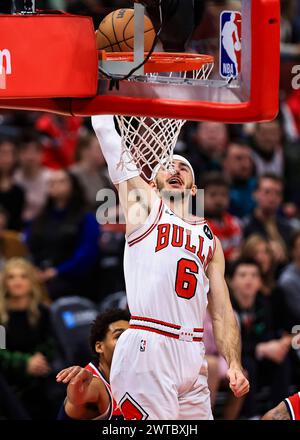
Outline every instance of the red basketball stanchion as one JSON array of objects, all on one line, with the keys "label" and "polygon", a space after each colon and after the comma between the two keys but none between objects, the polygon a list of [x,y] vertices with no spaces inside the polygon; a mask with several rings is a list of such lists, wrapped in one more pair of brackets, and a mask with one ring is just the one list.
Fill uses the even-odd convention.
[{"label": "red basketball stanchion", "polygon": [[[241,69],[237,77],[221,80],[218,76],[216,62],[213,73],[209,79],[182,77],[177,73],[185,70],[191,59],[177,62],[175,52],[171,55],[153,53],[154,63],[150,61],[145,64],[145,74],[123,80],[124,76],[122,68],[118,69],[118,65],[130,65],[130,55],[120,55],[125,63],[107,58],[110,65],[116,61],[114,77],[112,82],[110,73],[104,78],[98,74],[98,56],[94,29],[90,18],[64,14],[0,15],[0,74],[5,69],[6,75],[0,78],[0,108],[48,111],[61,114],[87,116],[98,114],[107,114],[203,121],[219,121],[227,123],[238,123],[271,120],[278,114],[279,92],[280,38],[280,0],[242,0]],[[109,87],[115,82],[119,88]],[[167,75],[173,70],[174,76]],[[103,75],[108,72],[102,68]]]},{"label": "red basketball stanchion", "polygon": [[[40,14],[27,16],[17,15],[0,15],[0,75],[2,71],[0,82],[0,99],[27,98],[91,97],[96,95],[98,75],[98,63],[95,36],[91,18],[61,13],[57,14]],[[2,76],[5,71],[7,76]]]}]

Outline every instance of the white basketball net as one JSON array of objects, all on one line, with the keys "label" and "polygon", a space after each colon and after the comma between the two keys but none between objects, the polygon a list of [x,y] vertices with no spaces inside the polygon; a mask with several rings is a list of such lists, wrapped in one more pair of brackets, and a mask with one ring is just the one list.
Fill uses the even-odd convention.
[{"label": "white basketball net", "polygon": [[[173,159],[173,153],[182,127],[186,121],[175,119],[118,115],[116,118],[120,130],[122,141],[122,154],[120,164],[130,169],[130,164],[134,163],[138,168],[145,179],[149,181],[153,179],[159,164],[169,171],[173,171],[172,163]],[[200,70],[188,72],[179,72],[163,74],[165,80],[167,74],[169,78],[178,78],[185,79],[187,78],[203,80],[208,78],[213,67],[213,63],[207,63],[202,66]],[[158,74],[147,74],[148,80],[159,78]]]}]

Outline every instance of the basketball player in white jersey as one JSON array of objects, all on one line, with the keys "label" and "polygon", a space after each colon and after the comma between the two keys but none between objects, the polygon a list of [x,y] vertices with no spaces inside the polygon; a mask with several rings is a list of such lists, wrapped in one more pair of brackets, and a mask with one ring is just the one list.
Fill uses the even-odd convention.
[{"label": "basketball player in white jersey", "polygon": [[[130,328],[120,336],[114,355],[110,378],[113,394],[126,419],[173,420],[190,420],[213,419],[206,375],[200,374],[205,352],[202,341],[204,317],[208,303],[213,322],[214,333],[218,350],[225,358],[229,366],[228,375],[230,386],[235,396],[240,397],[248,392],[249,384],[243,373],[240,358],[241,347],[239,330],[233,313],[228,291],[224,278],[224,257],[219,240],[213,235],[205,220],[190,216],[182,219],[183,208],[187,205],[189,197],[195,195],[197,191],[194,181],[194,172],[189,162],[181,156],[174,156],[175,174],[160,168],[150,186],[139,175],[138,169],[134,166],[129,170],[119,166],[121,151],[121,140],[115,129],[112,116],[94,116],[92,123],[108,165],[109,175],[119,191],[120,202],[126,217],[126,245],[124,259],[124,270],[128,303],[131,314]],[[132,191],[139,195],[138,199],[132,196]],[[138,221],[132,213],[139,213]],[[169,198],[171,194],[174,199],[172,203]]]}]

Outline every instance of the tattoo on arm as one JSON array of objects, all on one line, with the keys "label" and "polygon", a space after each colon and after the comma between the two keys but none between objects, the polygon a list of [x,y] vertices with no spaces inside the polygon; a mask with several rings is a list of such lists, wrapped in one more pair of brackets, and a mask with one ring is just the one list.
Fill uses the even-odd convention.
[{"label": "tattoo on arm", "polygon": [[290,416],[286,408],[284,407],[277,407],[274,411],[272,416],[272,420],[291,420]]}]

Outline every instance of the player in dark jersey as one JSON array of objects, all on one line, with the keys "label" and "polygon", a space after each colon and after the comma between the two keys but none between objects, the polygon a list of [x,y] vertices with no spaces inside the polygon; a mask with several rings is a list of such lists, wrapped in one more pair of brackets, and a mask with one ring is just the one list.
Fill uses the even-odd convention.
[{"label": "player in dark jersey", "polygon": [[262,420],[300,420],[300,392],[299,392],[290,397],[285,399],[276,407],[267,412],[262,418]]},{"label": "player in dark jersey", "polygon": [[67,396],[60,410],[58,417],[59,420],[109,420],[123,419],[121,412],[112,396],[109,381],[110,368],[113,354],[118,338],[129,326],[129,321],[130,315],[124,310],[115,309],[98,315],[91,328],[90,341],[91,347],[95,357],[95,361],[90,363],[84,368],[78,366],[74,366],[64,369],[58,373],[56,380],[61,383],[68,384],[67,391]]}]

